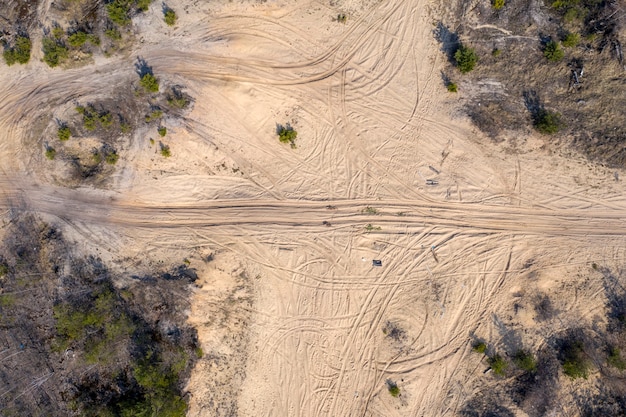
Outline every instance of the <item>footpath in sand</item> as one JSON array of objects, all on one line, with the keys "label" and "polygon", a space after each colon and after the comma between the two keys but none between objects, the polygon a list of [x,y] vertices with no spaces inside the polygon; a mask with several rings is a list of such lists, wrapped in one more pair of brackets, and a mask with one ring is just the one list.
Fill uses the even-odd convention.
[{"label": "footpath in sand", "polygon": [[[160,5],[135,21],[142,41],[130,57],[98,61],[89,67],[53,72],[34,63],[16,75],[3,68],[2,79],[8,87],[0,93],[3,207],[31,209],[64,226],[66,233],[104,257],[137,264],[146,258],[176,261],[193,252],[192,263],[213,253],[215,261],[199,268],[201,287],[197,292],[189,320],[197,325],[205,356],[190,379],[190,416],[452,416],[473,393],[486,365],[470,352],[471,334],[498,341],[497,317],[510,311],[516,297],[536,287],[557,296],[575,281],[575,270],[595,262],[615,266],[625,261],[625,188],[612,171],[544,152],[540,138],[518,138],[517,148],[488,142],[455,112],[455,98],[445,91],[440,72],[445,59],[433,37],[434,19],[425,0],[377,2],[281,2],[198,5],[185,1],[167,3],[182,12],[176,29],[157,30]],[[147,137],[137,134],[124,149],[108,190],[60,187],[45,169],[45,161],[29,146],[28,121],[45,111],[45,104],[98,96],[106,86],[134,76],[133,62],[137,55],[148,61],[157,76],[180,82],[195,99],[193,111],[183,119],[170,121],[172,158],[165,160],[147,149]],[[277,142],[276,124],[290,123],[298,132],[296,150]],[[577,304],[575,298],[560,307],[587,317],[602,308],[601,301]],[[387,380],[399,385],[401,394],[397,399],[387,393]],[[577,294],[595,294],[600,284],[591,284]],[[339,13],[347,13],[346,24],[331,20]],[[382,267],[371,266],[374,259],[382,260]]]}]

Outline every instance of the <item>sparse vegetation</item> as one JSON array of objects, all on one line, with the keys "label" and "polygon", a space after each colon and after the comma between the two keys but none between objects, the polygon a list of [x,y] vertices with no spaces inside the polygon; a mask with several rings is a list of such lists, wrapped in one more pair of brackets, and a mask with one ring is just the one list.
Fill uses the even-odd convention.
[{"label": "sparse vegetation", "polygon": [[560,358],[564,374],[573,379],[580,378],[587,378],[589,370],[589,364],[582,341],[578,340],[563,340],[560,352]]},{"label": "sparse vegetation", "polygon": [[10,66],[16,63],[25,64],[29,62],[31,53],[31,40],[26,36],[17,36],[13,47],[8,47],[4,50],[3,55],[6,64]]},{"label": "sparse vegetation", "polygon": [[449,82],[446,87],[447,87],[448,92],[451,92],[456,93],[458,90],[457,84],[452,82]]},{"label": "sparse vegetation", "polygon": [[[607,359],[607,363],[611,366],[621,371],[626,370],[626,361],[622,357],[620,349],[616,347],[612,347],[609,352]],[[0,275],[1,277],[1,272]]]},{"label": "sparse vegetation", "polygon": [[78,31],[68,36],[67,41],[70,46],[75,47],[75,48],[80,47],[86,43],[88,39],[87,35],[88,34],[82,31]]},{"label": "sparse vegetation", "polygon": [[504,376],[506,371],[508,367],[508,363],[499,354],[495,354],[495,355],[489,358],[488,362],[495,375],[502,376]]},{"label": "sparse vegetation", "polygon": [[344,23],[345,24],[347,20],[347,15],[342,13],[337,15],[336,21],[340,23]]},{"label": "sparse vegetation", "polygon": [[145,73],[141,78],[140,83],[141,85],[146,91],[151,92],[158,92],[159,90],[159,82],[157,78],[152,74],[150,73]]},{"label": "sparse vegetation", "polygon": [[381,227],[377,226],[373,226],[372,224],[368,224],[365,226],[365,230],[368,232],[375,231],[380,231],[381,229]]},{"label": "sparse vegetation", "polygon": [[0,263],[0,277],[2,277],[8,274],[9,270],[8,265],[7,265],[4,263]]},{"label": "sparse vegetation", "polygon": [[167,8],[164,13],[164,19],[165,23],[169,26],[174,26],[177,20],[177,16],[174,10]]},{"label": "sparse vegetation", "polygon": [[117,28],[109,28],[111,29],[106,29],[104,33],[106,37],[107,37],[112,40],[116,41],[121,39],[123,37],[122,36],[120,32]]},{"label": "sparse vegetation", "polygon": [[481,354],[485,354],[486,350],[487,350],[487,346],[485,342],[478,340],[472,344],[472,349],[476,352]]},{"label": "sparse vegetation", "polygon": [[163,113],[163,111],[159,109],[155,109],[148,115],[146,115],[145,120],[148,123],[154,120],[160,119],[162,117]]},{"label": "sparse vegetation", "polygon": [[578,45],[580,41],[580,35],[577,33],[570,32],[565,35],[565,36],[562,41],[563,46],[570,48],[574,47]]},{"label": "sparse vegetation", "polygon": [[163,126],[159,126],[157,130],[159,135],[162,137],[164,137],[167,133],[167,128]]},{"label": "sparse vegetation", "polygon": [[546,44],[544,48],[543,54],[549,61],[553,62],[557,62],[563,59],[564,53],[559,44],[559,43],[553,40],[549,40]]},{"label": "sparse vegetation", "polygon": [[171,155],[170,147],[168,145],[162,144],[161,143],[160,149],[161,147],[160,152],[163,157],[170,157]]},{"label": "sparse vegetation", "polygon": [[377,209],[373,207],[369,206],[366,206],[362,211],[362,213],[372,215],[378,214],[379,213]]},{"label": "sparse vegetation", "polygon": [[110,165],[115,165],[117,162],[119,158],[119,155],[114,151],[110,151],[112,152],[108,152],[105,157],[105,162]]},{"label": "sparse vegetation", "polygon": [[44,62],[49,66],[53,68],[63,63],[68,57],[68,51],[66,47],[58,40],[47,37],[43,37],[42,40],[42,47],[44,54]]},{"label": "sparse vegetation", "polygon": [[455,51],[454,57],[456,64],[461,73],[467,73],[473,70],[478,61],[478,56],[473,48],[462,45]]}]

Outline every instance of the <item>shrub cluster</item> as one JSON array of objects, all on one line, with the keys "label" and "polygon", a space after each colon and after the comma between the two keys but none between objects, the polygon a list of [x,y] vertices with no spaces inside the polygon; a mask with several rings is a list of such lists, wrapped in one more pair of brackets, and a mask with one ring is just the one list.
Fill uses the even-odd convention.
[{"label": "shrub cluster", "polygon": [[42,48],[44,53],[44,57],[43,59],[46,64],[51,67],[55,67],[62,63],[68,58],[68,49],[59,39],[47,37],[42,38]]},{"label": "shrub cluster", "polygon": [[28,63],[30,59],[31,49],[32,44],[30,39],[26,36],[17,36],[15,42],[15,46],[11,48],[6,48],[3,54],[4,59],[6,63],[10,66],[16,63],[24,64]]}]

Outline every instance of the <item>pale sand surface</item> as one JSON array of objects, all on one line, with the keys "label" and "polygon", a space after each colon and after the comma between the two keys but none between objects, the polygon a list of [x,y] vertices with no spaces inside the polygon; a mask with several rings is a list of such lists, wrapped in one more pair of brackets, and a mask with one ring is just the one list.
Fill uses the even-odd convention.
[{"label": "pale sand surface", "polygon": [[[498,383],[481,372],[488,366],[469,348],[472,333],[496,342],[501,339],[500,323],[512,314],[514,302],[537,292],[550,293],[567,319],[591,318],[605,307],[597,295],[602,284],[579,280],[592,261],[616,268],[624,263],[626,236],[624,182],[614,180],[613,171],[589,164],[579,157],[551,153],[541,137],[516,137],[516,145],[491,143],[458,114],[456,96],[446,93],[440,74],[445,59],[433,37],[434,20],[427,1],[331,2],[204,3],[180,0],[167,2],[181,17],[174,30],[161,22],[160,5],[153,4],[149,13],[136,19],[138,44],[130,56],[99,59],[91,66],[64,71],[46,69],[39,61],[22,68],[0,68],[0,158],[4,207],[20,205],[43,213],[85,249],[115,263],[120,270],[134,270],[189,258],[201,276],[189,320],[197,327],[205,355],[192,376],[190,416],[452,416],[477,388]],[[73,100],[98,100],[113,86],[123,86],[135,80],[133,64],[138,55],[147,60],[158,77],[183,85],[195,100],[192,112],[182,119],[165,119],[173,157],[164,160],[148,141],[153,132],[140,131],[125,142],[108,190],[59,187],[65,162],[44,160],[40,137],[32,137],[38,125],[73,111]],[[297,150],[277,142],[275,124],[288,122],[298,131]],[[404,337],[394,342],[382,331],[388,321],[403,329]],[[402,395],[395,399],[386,392],[388,378],[399,384]],[[537,327],[528,311],[517,316],[518,326]],[[346,25],[331,21],[340,11],[349,15]],[[382,268],[372,267],[372,259],[382,259]],[[426,179],[437,179],[437,186],[426,186]],[[526,341],[537,348],[541,339]],[[202,262],[211,253],[215,260]]]}]

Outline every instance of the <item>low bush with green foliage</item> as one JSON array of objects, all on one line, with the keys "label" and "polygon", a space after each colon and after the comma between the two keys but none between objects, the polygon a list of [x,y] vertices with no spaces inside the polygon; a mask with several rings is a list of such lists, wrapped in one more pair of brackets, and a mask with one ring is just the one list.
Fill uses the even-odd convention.
[{"label": "low bush with green foliage", "polygon": [[564,374],[573,379],[582,378],[586,379],[588,377],[589,367],[589,362],[586,356],[583,343],[577,339],[573,341],[568,341],[564,344],[560,357]]},{"label": "low bush with green foliage", "polygon": [[149,9],[149,5],[151,4],[152,0],[137,0],[137,8],[140,10],[145,12],[146,11]]},{"label": "low bush with green foliage", "polygon": [[514,355],[513,360],[516,366],[521,369],[528,372],[535,372],[537,369],[537,363],[534,356],[529,352],[522,350],[520,350]]},{"label": "low bush with green foliage", "polygon": [[495,355],[489,358],[488,362],[495,375],[501,376],[505,375],[506,369],[508,368],[508,364],[505,359],[500,356],[499,354],[495,354]]},{"label": "low bush with green foliage", "polygon": [[456,83],[450,82],[449,82],[446,87],[449,92],[451,92],[455,93],[458,91],[458,87]]},{"label": "low bush with green foliage", "polygon": [[111,113],[107,111],[103,112],[99,112],[91,105],[85,106],[79,105],[74,109],[83,116],[83,126],[86,130],[91,131],[95,130],[98,126],[98,122],[103,128],[107,129],[112,126],[113,122],[113,117]]},{"label": "low bush with green foliage", "polygon": [[578,33],[570,32],[565,35],[562,41],[563,46],[570,48],[578,45],[580,41],[580,36]]},{"label": "low bush with green foliage", "polygon": [[108,152],[105,157],[105,162],[110,165],[115,165],[117,162],[119,158],[119,155],[114,151],[110,151],[112,152]]},{"label": "low bush with green foliage", "polygon": [[483,354],[486,352],[487,348],[487,346],[485,342],[477,340],[473,343],[472,348],[475,352]]},{"label": "low bush with green foliage", "polygon": [[107,37],[112,40],[119,40],[123,37],[122,36],[120,32],[117,28],[109,28],[111,29],[106,29],[104,33],[106,37]]},{"label": "low bush with green foliage", "polygon": [[168,8],[164,13],[164,19],[165,23],[169,26],[174,26],[177,20],[177,16],[174,10]]},{"label": "low bush with green foliage", "polygon": [[0,277],[2,277],[7,274],[8,274],[9,270],[8,265],[7,265],[3,262],[4,263],[0,263]]},{"label": "low bush with green foliage", "polygon": [[68,36],[67,41],[69,45],[76,48],[76,47],[80,47],[86,43],[88,38],[87,39],[88,34],[82,31],[78,31]]},{"label": "low bush with green foliage", "polygon": [[56,151],[55,149],[51,147],[47,147],[45,151],[45,157],[50,160],[54,160],[56,155]]},{"label": "low bush with green foliage", "polygon": [[553,62],[557,62],[563,59],[564,55],[564,51],[560,47],[559,43],[553,40],[551,40],[545,45],[544,49],[543,54],[549,61]]},{"label": "low bush with green foliage", "polygon": [[560,115],[561,114],[544,109],[540,109],[535,117],[534,124],[535,128],[540,132],[548,135],[557,133],[563,126]]},{"label": "low bush with green foliage", "polygon": [[277,133],[279,137],[279,141],[282,143],[290,143],[295,148],[295,141],[297,137],[297,132],[288,123],[284,126],[278,126]]},{"label": "low bush with green foliage", "polygon": [[13,47],[4,49],[3,56],[6,64],[10,66],[16,63],[25,64],[29,62],[31,53],[31,40],[26,36],[17,36]]},{"label": "low bush with green foliage", "polygon": [[59,140],[64,141],[70,140],[69,139],[71,135],[71,132],[69,127],[65,125],[59,127],[57,133]]},{"label": "low bush with green foliage", "polygon": [[116,24],[120,26],[125,26],[131,22],[130,15],[132,0],[114,0],[106,6],[109,19]]},{"label": "low bush with green foliage", "polygon": [[44,62],[49,66],[53,68],[63,63],[68,57],[68,50],[59,40],[47,37],[42,38],[42,47],[44,54]]},{"label": "low bush with green foliage", "polygon": [[478,61],[478,56],[473,48],[462,45],[456,50],[454,55],[455,61],[461,73],[467,73],[473,70]]},{"label": "low bush with green foliage", "polygon": [[150,114],[145,116],[145,121],[149,123],[150,122],[154,120],[157,120],[161,118],[163,114],[163,111],[159,109],[154,109]]},{"label": "low bush with green foliage", "polygon": [[505,4],[505,0],[492,0],[492,6],[495,10],[499,10],[503,8]]},{"label": "low bush with green foliage", "polygon": [[390,380],[387,380],[387,387],[390,394],[394,397],[398,397],[400,394],[400,390],[396,383]]},{"label": "low bush with green foliage", "polygon": [[159,126],[157,130],[159,135],[162,137],[164,137],[167,133],[167,128],[163,126]]},{"label": "low bush with green foliage", "polygon": [[626,370],[626,361],[622,357],[620,349],[616,347],[612,347],[609,351],[607,362],[609,365],[621,371]]},{"label": "low bush with green foliage", "polygon": [[157,78],[152,74],[150,73],[146,73],[141,77],[140,82],[141,85],[146,91],[151,92],[158,92],[159,90],[159,82]]},{"label": "low bush with green foliage", "polygon": [[163,157],[170,157],[171,155],[170,147],[168,146],[169,145],[161,144],[160,148],[160,152]]}]

